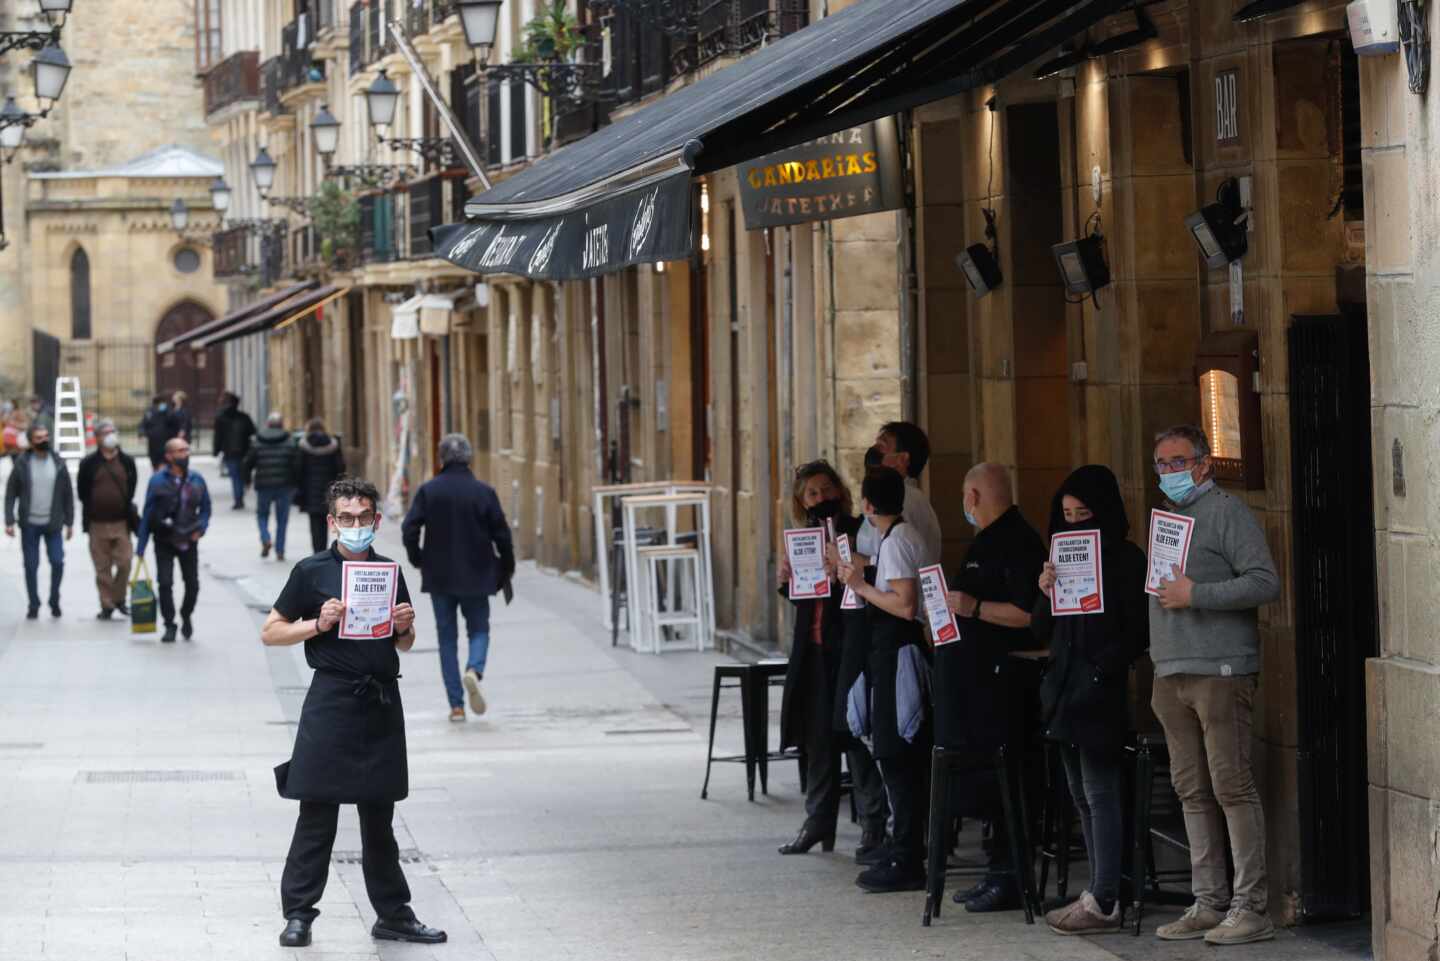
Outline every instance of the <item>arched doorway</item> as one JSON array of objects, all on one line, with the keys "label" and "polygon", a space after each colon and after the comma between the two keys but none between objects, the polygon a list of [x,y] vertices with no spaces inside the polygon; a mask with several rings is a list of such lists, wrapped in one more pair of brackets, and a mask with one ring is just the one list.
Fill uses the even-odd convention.
[{"label": "arched doorway", "polygon": [[[169,394],[177,390],[185,390],[197,429],[212,425],[219,393],[224,384],[223,348],[216,346],[196,351],[187,346],[182,346],[158,357],[155,380],[157,393]],[[174,306],[164,315],[156,329],[155,342],[162,343],[211,320],[214,316],[206,307],[192,301],[184,301]]]}]

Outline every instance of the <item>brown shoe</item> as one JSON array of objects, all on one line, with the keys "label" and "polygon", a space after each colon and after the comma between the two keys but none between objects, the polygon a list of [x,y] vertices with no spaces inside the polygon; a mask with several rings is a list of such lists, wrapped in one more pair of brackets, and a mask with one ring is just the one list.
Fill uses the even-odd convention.
[{"label": "brown shoe", "polygon": [[1085,891],[1078,900],[1062,911],[1053,911],[1046,915],[1046,922],[1054,933],[1065,935],[1090,935],[1121,932],[1122,924],[1118,900],[1108,915],[1102,912],[1098,903],[1089,891]]},{"label": "brown shoe", "polygon": [[1178,920],[1157,928],[1156,935],[1160,939],[1173,941],[1202,939],[1211,930],[1219,926],[1223,919],[1217,911],[1196,901]]},{"label": "brown shoe", "polygon": [[1204,939],[1208,944],[1218,946],[1245,944],[1272,939],[1275,933],[1274,925],[1268,916],[1243,907],[1233,907],[1219,924],[1204,935]]},{"label": "brown shoe", "polygon": [[449,719],[452,723],[464,723],[466,720],[466,715],[463,707],[455,707],[450,710]]}]

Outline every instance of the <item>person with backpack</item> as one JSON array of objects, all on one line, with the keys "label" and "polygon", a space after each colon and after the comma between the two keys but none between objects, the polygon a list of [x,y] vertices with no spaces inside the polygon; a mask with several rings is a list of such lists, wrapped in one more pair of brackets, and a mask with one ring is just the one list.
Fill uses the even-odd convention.
[{"label": "person with backpack", "polygon": [[143,558],[148,541],[154,534],[158,594],[161,612],[166,626],[162,641],[170,644],[176,641],[175,607],[173,593],[174,568],[178,560],[185,588],[180,614],[182,619],[179,631],[188,642],[193,636],[192,616],[197,602],[199,587],[198,545],[208,528],[211,516],[211,498],[203,476],[189,469],[190,444],[177,436],[168,442],[165,449],[166,469],[153,475],[148,485],[137,536],[136,554]]},{"label": "person with backpack", "polygon": [[252,445],[243,462],[243,469],[246,481],[254,486],[257,502],[257,519],[261,543],[261,558],[268,557],[272,547],[269,529],[269,516],[273,507],[276,524],[276,534],[273,543],[278,561],[284,561],[289,516],[300,469],[300,452],[289,432],[284,429],[282,415],[274,410],[267,418],[266,427],[257,432]]}]

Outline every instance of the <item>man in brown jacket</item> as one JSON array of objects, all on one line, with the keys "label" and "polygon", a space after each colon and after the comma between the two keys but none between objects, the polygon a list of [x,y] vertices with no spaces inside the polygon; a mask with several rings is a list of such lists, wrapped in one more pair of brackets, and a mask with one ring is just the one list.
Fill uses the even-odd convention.
[{"label": "man in brown jacket", "polygon": [[134,501],[138,480],[136,465],[133,459],[121,449],[115,425],[111,419],[100,419],[95,426],[97,449],[81,461],[77,473],[77,494],[82,506],[82,530],[89,535],[89,546],[96,573],[96,582],[100,603],[99,620],[110,620],[115,611],[128,616],[125,600],[133,558],[131,535],[138,522]]}]

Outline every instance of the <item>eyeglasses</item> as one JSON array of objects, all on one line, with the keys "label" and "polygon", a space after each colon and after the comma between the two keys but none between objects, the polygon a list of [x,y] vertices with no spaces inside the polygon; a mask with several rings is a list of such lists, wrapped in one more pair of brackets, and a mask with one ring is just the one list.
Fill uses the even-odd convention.
[{"label": "eyeglasses", "polygon": [[331,514],[335,520],[337,527],[344,529],[373,526],[377,516],[374,512],[367,512],[359,515],[351,514]]},{"label": "eyeglasses", "polygon": [[1171,458],[1167,460],[1156,460],[1153,465],[1156,474],[1162,474],[1179,472],[1185,470],[1187,466],[1203,459],[1199,456],[1186,458],[1182,457]]}]

